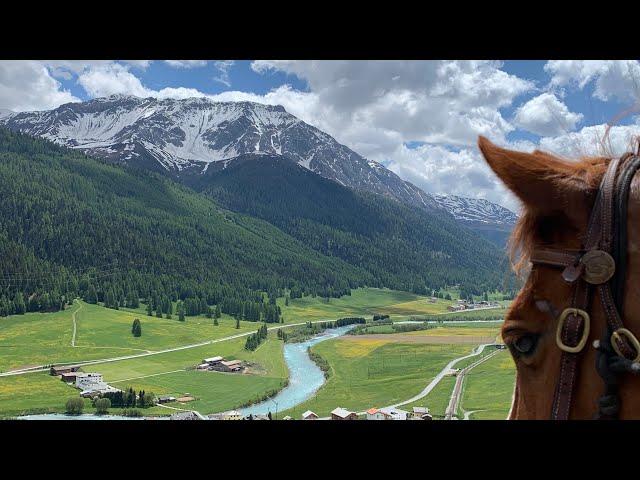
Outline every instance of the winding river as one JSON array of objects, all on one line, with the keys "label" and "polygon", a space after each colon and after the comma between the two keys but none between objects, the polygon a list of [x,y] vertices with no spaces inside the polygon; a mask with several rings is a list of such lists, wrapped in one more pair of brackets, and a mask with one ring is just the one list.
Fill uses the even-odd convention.
[{"label": "winding river", "polygon": [[308,348],[320,342],[343,335],[356,325],[350,325],[327,330],[322,333],[304,342],[298,343],[287,343],[284,347],[284,358],[289,371],[289,384],[274,397],[262,402],[240,410],[243,415],[263,414],[280,412],[293,407],[311,398],[325,382],[324,373],[310,358],[307,352]]}]

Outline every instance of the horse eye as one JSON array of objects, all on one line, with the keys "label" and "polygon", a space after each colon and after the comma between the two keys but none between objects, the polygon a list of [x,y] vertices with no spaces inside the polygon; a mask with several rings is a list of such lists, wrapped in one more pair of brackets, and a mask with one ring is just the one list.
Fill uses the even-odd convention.
[{"label": "horse eye", "polygon": [[532,334],[527,334],[520,337],[513,342],[513,346],[516,351],[524,355],[528,355],[533,353],[537,344],[538,339],[538,335]]}]

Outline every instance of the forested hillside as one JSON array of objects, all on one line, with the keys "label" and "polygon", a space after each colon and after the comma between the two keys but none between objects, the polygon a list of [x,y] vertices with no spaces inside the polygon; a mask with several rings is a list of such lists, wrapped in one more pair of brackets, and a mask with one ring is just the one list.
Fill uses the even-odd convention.
[{"label": "forested hillside", "polygon": [[226,168],[201,177],[193,186],[230,209],[266,220],[320,253],[365,269],[374,279],[374,285],[425,294],[445,285],[462,284],[470,291],[477,294],[502,286],[507,265],[504,253],[494,245],[461,226],[450,217],[408,206],[393,199],[352,190],[314,174],[281,156],[257,155],[245,155],[228,163]]},{"label": "forested hillside", "polygon": [[241,313],[245,301],[262,303],[261,291],[269,292],[273,298],[282,288],[293,288],[299,292],[338,296],[349,292],[350,288],[372,283],[372,278],[364,271],[338,259],[324,257],[265,222],[221,209],[211,200],[156,174],[114,167],[47,142],[0,129],[0,305],[0,314],[34,310],[58,309],[65,299],[96,294],[99,300],[118,306],[138,298],[200,298],[210,305],[220,305],[225,313]]},{"label": "forested hillside", "polygon": [[504,256],[497,248],[456,224],[453,219],[431,214],[373,194],[358,193],[310,172],[282,158],[265,156],[259,161],[233,161],[226,170],[211,172],[192,185],[199,193],[156,173],[111,165],[45,141],[0,129],[0,314],[56,310],[76,296],[114,308],[138,305],[140,298],[161,314],[172,314],[171,301],[184,300],[179,306],[188,315],[217,310],[251,320],[279,321],[275,298],[287,292],[293,298],[308,294],[334,298],[348,293],[359,286],[386,287],[426,294],[439,287],[459,283],[478,293],[501,286],[504,279]]}]

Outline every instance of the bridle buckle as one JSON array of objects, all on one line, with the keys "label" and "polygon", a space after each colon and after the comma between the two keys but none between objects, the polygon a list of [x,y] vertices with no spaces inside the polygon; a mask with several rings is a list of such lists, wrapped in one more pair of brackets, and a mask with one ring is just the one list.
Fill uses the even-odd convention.
[{"label": "bridle buckle", "polygon": [[618,345],[618,341],[622,341],[623,337],[625,337],[633,347],[635,349],[636,355],[634,359],[631,360],[634,362],[640,362],[640,343],[633,333],[629,330],[625,328],[619,328],[611,334],[611,343],[612,347],[617,354],[621,357],[626,358],[621,351]]},{"label": "bridle buckle", "polygon": [[[587,342],[590,331],[590,316],[586,311],[576,308],[566,308],[560,315],[558,322],[556,333],[556,342],[559,348],[564,351],[570,353],[578,353],[582,351]],[[584,326],[581,338],[577,345],[573,347],[565,344],[562,339],[562,332],[566,320],[569,315],[581,316],[584,321]]]}]

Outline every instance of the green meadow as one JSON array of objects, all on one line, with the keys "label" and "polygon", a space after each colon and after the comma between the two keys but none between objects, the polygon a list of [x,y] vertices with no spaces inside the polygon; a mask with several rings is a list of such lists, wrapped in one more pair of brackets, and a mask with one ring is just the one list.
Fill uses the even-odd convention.
[{"label": "green meadow", "polygon": [[311,349],[328,361],[331,368],[331,374],[328,380],[312,399],[281,413],[299,419],[302,413],[308,409],[313,411],[320,416],[328,416],[331,410],[339,406],[355,411],[363,411],[373,407],[382,407],[405,400],[419,393],[450,360],[470,352],[470,346],[451,345],[405,344],[376,339],[353,339],[337,339],[319,343]]},{"label": "green meadow", "polygon": [[466,377],[463,386],[463,392],[461,404],[461,408],[466,411],[477,411],[471,415],[469,419],[505,419],[510,408],[513,394],[515,375],[515,365],[507,350],[503,350],[490,359],[471,370]]},{"label": "green meadow", "polygon": [[[33,366],[116,358],[128,355],[143,354],[209,341],[216,343],[128,359],[102,362],[86,366],[83,370],[102,373],[106,381],[114,386],[176,396],[190,394],[196,400],[182,404],[173,403],[169,407],[197,410],[204,414],[228,410],[259,399],[285,385],[288,374],[282,353],[283,345],[272,330],[268,339],[254,353],[244,350],[245,338],[216,341],[239,333],[254,332],[260,324],[241,320],[239,330],[233,318],[223,314],[218,326],[204,316],[187,316],[185,321],[147,316],[144,308],[115,310],[77,300],[64,311],[53,313],[32,313],[0,319],[0,371]],[[331,377],[314,398],[283,414],[298,418],[304,410],[310,409],[323,416],[337,406],[358,410],[395,403],[417,394],[449,361],[470,351],[471,345],[435,345],[399,343],[391,333],[389,341],[374,339],[359,341],[338,339],[320,343],[313,348],[331,364]],[[370,319],[373,314],[389,314],[394,321],[420,316],[438,317],[451,302],[439,299],[432,304],[427,297],[385,289],[363,288],[339,299],[307,298],[289,300],[288,307],[283,298],[278,300],[286,324],[361,316]],[[0,416],[63,411],[66,400],[77,395],[78,391],[45,373],[31,373],[23,375],[0,378]],[[240,374],[196,371],[192,368],[205,358],[218,355],[250,362],[250,373]],[[486,332],[496,333],[499,323],[482,325],[463,322],[452,327],[448,325],[411,335],[474,335]],[[428,397],[415,404],[429,406],[435,414],[442,402],[445,408],[451,391],[445,379]],[[465,396],[464,409],[475,409],[475,390],[485,388],[476,385],[477,379],[470,376],[467,387],[472,397]],[[164,407],[153,407],[144,412],[148,415],[167,415],[175,411]],[[131,323],[139,317],[143,336],[135,338],[131,333]],[[485,416],[500,415],[501,406],[487,407]],[[469,321],[487,312],[467,312]],[[503,379],[510,396],[512,377]],[[72,344],[74,314],[76,323],[75,347]],[[483,412],[478,412],[473,418],[483,418]],[[490,402],[480,395],[477,401]]]}]

